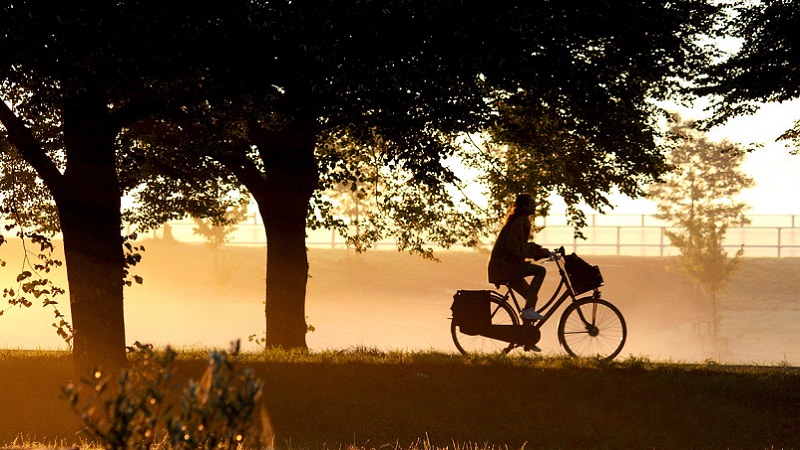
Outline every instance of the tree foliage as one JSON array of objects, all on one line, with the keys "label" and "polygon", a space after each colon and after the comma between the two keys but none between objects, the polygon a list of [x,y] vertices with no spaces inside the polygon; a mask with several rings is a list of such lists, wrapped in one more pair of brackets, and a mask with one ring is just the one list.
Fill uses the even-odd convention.
[{"label": "tree foliage", "polygon": [[459,195],[456,188],[460,182],[454,175],[445,174],[444,181],[426,182],[415,179],[420,174],[398,164],[385,162],[389,150],[380,136],[375,136],[372,142],[354,143],[346,132],[327,135],[317,150],[320,166],[324,168],[320,177],[320,186],[314,197],[314,205],[326,205],[317,209],[320,224],[334,226],[350,246],[359,251],[365,251],[381,240],[394,239],[399,250],[406,250],[434,260],[433,246],[446,248],[457,244],[475,246],[485,223],[479,210],[471,207],[464,196]]},{"label": "tree foliage", "polygon": [[672,128],[677,140],[670,154],[670,162],[674,167],[674,171],[667,175],[662,183],[651,185],[649,195],[656,200],[658,208],[657,217],[670,223],[676,228],[665,232],[673,244],[680,251],[679,266],[690,278],[701,285],[714,299],[717,292],[727,281],[738,265],[738,258],[744,253],[742,248],[731,259],[723,246],[724,238],[728,227],[747,224],[744,212],[749,205],[736,199],[741,191],[754,185],[752,178],[742,172],[740,166],[746,154],[737,146],[726,141],[712,142],[693,128],[696,124],[689,122],[680,122]]},{"label": "tree foliage", "polygon": [[[708,95],[712,100],[711,109],[713,114],[706,125],[719,125],[734,117],[752,114],[759,110],[764,103],[789,101],[800,97],[800,80],[797,76],[797,69],[800,65],[800,39],[796,31],[800,25],[800,2],[792,0],[762,0],[756,1],[736,0],[730,5],[715,31],[713,36],[731,40],[738,45],[733,54],[721,59],[706,71],[698,72],[695,78],[697,85],[696,92],[700,95]],[[800,122],[796,122],[794,126],[777,139],[792,139],[800,148]]]},{"label": "tree foliage", "polygon": [[[566,6],[562,9],[549,5],[531,19],[534,38],[526,42],[535,64],[523,72],[531,80],[518,82],[514,88],[496,88],[492,91],[496,113],[488,128],[490,139],[470,164],[484,173],[492,208],[500,217],[517,192],[529,192],[538,197],[539,215],[546,215],[550,206],[546,199],[553,193],[565,200],[570,221],[579,228],[586,224],[582,208],[586,206],[602,211],[611,207],[607,196],[614,190],[632,197],[643,195],[643,187],[665,171],[664,155],[658,145],[660,133],[655,120],[664,114],[652,100],[666,98],[689,99],[679,80],[691,78],[714,54],[713,49],[703,46],[695,38],[711,29],[716,11],[714,7],[696,2],[658,3],[615,2],[611,4],[596,3],[579,9]],[[546,29],[550,23],[571,23],[568,29]]]}]

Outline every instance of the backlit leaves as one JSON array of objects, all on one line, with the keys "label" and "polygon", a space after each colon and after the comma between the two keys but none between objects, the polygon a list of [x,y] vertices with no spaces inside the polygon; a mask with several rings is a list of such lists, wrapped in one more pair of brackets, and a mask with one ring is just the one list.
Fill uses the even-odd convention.
[{"label": "backlit leaves", "polygon": [[[19,228],[17,235],[23,246],[23,268],[16,277],[16,287],[7,287],[3,289],[3,297],[11,308],[15,306],[29,308],[33,305],[33,300],[41,301],[41,306],[52,310],[56,320],[52,325],[57,333],[67,345],[71,346],[73,331],[71,326],[59,309],[58,297],[66,294],[65,290],[57,285],[49,278],[42,276],[55,268],[60,267],[62,262],[54,258],[52,254],[55,248],[48,237],[35,233],[26,232]],[[30,243],[38,245],[40,253],[32,252],[27,248]],[[0,310],[0,316],[6,310]]]},{"label": "backlit leaves", "polygon": [[731,56],[721,59],[708,70],[697,74],[697,92],[701,95],[708,95],[712,102],[712,116],[708,122],[709,126],[722,124],[735,116],[752,114],[760,109],[764,102],[782,102],[798,98],[800,94],[800,79],[797,74],[800,63],[800,41],[797,30],[800,25],[800,2],[793,0],[763,0],[759,1],[734,1],[725,16],[719,16],[724,21],[719,24],[717,37],[736,40],[736,47]]}]

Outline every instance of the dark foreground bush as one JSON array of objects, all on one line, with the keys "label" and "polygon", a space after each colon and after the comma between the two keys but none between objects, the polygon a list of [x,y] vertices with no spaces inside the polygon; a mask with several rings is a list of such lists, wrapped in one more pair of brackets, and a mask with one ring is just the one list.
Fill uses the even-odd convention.
[{"label": "dark foreground bush", "polygon": [[[239,446],[257,448],[263,445],[265,428],[259,422],[259,418],[264,417],[259,408],[263,383],[254,377],[252,369],[238,367],[238,342],[230,352],[212,351],[209,356],[207,369],[200,380],[190,380],[183,387],[174,381],[173,376],[176,353],[170,348],[156,354],[150,346],[137,344],[131,358],[131,368],[124,371],[116,378],[96,372],[80,386],[70,384],[63,389],[63,395],[85,426],[83,432],[90,442],[109,450],[151,449],[155,444],[168,449],[231,449]],[[180,391],[177,401],[172,397]]]}]

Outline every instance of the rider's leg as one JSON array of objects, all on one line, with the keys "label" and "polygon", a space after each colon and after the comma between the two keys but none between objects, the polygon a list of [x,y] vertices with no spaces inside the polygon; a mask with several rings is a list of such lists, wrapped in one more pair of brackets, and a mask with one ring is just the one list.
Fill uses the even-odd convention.
[{"label": "rider's leg", "polygon": [[525,274],[526,276],[532,275],[533,277],[529,284],[527,292],[523,293],[526,299],[525,309],[531,307],[535,308],[538,298],[538,293],[541,287],[546,274],[546,268],[543,266],[538,264],[526,263]]},{"label": "rider's leg", "polygon": [[[520,294],[526,299],[525,308],[531,307],[535,307],[538,297],[538,293],[541,287],[546,274],[546,268],[541,265],[526,262],[520,271],[518,277],[511,279],[508,283],[510,287]],[[524,277],[533,276],[530,283]]]},{"label": "rider's leg", "polygon": [[[538,297],[538,292],[541,287],[546,274],[546,269],[540,265],[529,263],[526,264],[522,272],[523,276],[509,282],[509,286],[524,295],[526,302],[521,315],[522,319],[532,321],[543,320],[544,316],[537,312],[535,307]],[[541,352],[541,350],[536,344],[526,345],[523,348],[527,351]],[[533,276],[530,283],[529,283],[522,277]]]},{"label": "rider's leg", "polygon": [[530,289],[530,285],[527,281],[523,276],[519,276],[508,281],[508,286],[518,293],[526,299],[526,307],[528,303],[528,296]]},{"label": "rider's leg", "polygon": [[[538,297],[538,292],[541,287],[543,281],[546,274],[546,269],[540,265],[530,263],[526,263],[520,272],[520,276],[508,281],[509,286],[517,292],[524,296],[526,300],[524,310],[522,315],[523,319],[540,320],[544,317],[535,311],[535,307]],[[533,276],[530,283],[526,281],[525,276]]]}]

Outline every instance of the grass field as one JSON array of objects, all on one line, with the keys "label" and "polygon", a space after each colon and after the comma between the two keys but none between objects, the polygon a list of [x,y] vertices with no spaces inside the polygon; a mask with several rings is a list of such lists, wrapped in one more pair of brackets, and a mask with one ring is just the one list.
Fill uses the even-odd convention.
[{"label": "grass field", "polygon": [[[306,355],[279,353],[250,357],[242,364],[252,368],[265,383],[264,401],[276,434],[276,447],[295,449],[382,448],[423,449],[436,448],[561,449],[721,449],[800,448],[800,373],[795,368],[654,363],[634,358],[609,364],[554,358],[468,358],[432,352],[385,352],[363,349],[349,352],[323,352]],[[71,374],[68,355],[61,353],[2,351],[0,355],[0,443],[66,445],[79,442],[79,423],[58,393]],[[195,350],[178,361],[177,383],[200,376],[204,363],[202,355]]]}]

